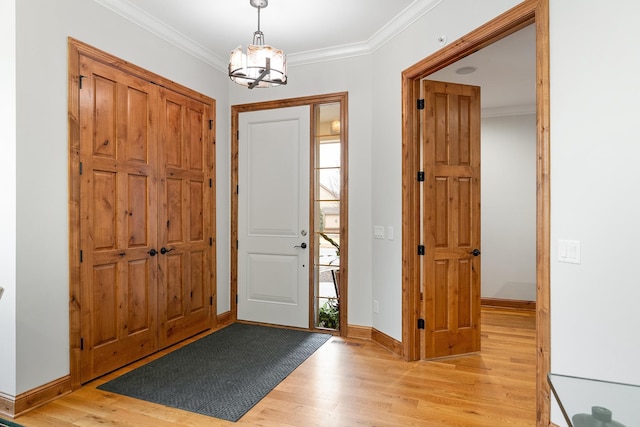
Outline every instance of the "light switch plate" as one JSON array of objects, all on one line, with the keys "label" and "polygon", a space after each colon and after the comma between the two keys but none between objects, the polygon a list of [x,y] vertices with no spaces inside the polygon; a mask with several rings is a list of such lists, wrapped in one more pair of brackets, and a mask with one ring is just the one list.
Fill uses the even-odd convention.
[{"label": "light switch plate", "polygon": [[384,231],[384,227],[382,226],[374,226],[373,229],[373,237],[376,239],[383,239],[385,238]]},{"label": "light switch plate", "polygon": [[394,238],[394,228],[392,226],[388,226],[387,229],[387,236],[388,240],[393,240]]},{"label": "light switch plate", "polygon": [[559,240],[558,245],[558,260],[559,262],[579,264],[581,263],[581,246],[580,241],[570,240]]}]

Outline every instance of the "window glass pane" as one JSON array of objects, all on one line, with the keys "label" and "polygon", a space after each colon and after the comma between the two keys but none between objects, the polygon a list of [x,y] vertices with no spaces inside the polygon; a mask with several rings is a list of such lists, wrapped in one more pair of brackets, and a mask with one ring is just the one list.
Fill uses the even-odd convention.
[{"label": "window glass pane", "polygon": [[340,168],[330,168],[328,169],[321,169],[317,170],[317,178],[316,199],[321,200],[340,200]]},{"label": "window glass pane", "polygon": [[340,229],[340,202],[336,201],[315,201],[316,209],[316,216],[317,220],[316,225],[316,231],[331,233],[339,233]]},{"label": "window glass pane", "polygon": [[318,155],[318,167],[322,168],[333,167],[340,167],[341,145],[339,141],[333,141],[329,142],[322,142],[319,144]]}]

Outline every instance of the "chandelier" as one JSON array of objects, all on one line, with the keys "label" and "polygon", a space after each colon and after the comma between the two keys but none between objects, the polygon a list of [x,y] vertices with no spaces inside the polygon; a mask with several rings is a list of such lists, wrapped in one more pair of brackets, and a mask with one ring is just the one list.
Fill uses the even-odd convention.
[{"label": "chandelier", "polygon": [[229,76],[231,80],[238,84],[245,86],[252,90],[255,87],[262,88],[282,85],[286,85],[287,81],[286,68],[286,57],[282,50],[277,49],[264,43],[264,35],[260,30],[260,9],[268,6],[268,0],[249,0],[251,5],[258,9],[258,28],[253,35],[253,43],[248,45],[246,53],[242,52],[242,46],[239,46],[231,52],[229,64]]}]

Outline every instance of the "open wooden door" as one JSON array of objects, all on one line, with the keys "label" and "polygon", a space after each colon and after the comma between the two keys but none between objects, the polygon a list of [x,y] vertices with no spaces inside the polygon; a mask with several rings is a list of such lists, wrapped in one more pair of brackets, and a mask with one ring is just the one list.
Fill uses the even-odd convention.
[{"label": "open wooden door", "polygon": [[423,85],[424,100],[422,148],[425,177],[423,199],[424,262],[423,267],[423,313],[425,321],[425,330],[422,349],[422,358],[433,358],[480,351],[480,127],[480,87],[424,80]]}]

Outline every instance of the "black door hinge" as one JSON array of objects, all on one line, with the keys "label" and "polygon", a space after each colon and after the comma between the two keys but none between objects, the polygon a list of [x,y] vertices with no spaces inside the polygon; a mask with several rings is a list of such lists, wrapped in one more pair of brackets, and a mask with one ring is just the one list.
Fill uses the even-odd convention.
[{"label": "black door hinge", "polygon": [[83,163],[81,162],[79,162],[79,175],[82,175],[83,173]]},{"label": "black door hinge", "polygon": [[82,264],[83,260],[83,252],[84,251],[80,250],[80,261]]},{"label": "black door hinge", "polygon": [[424,182],[425,180],[425,173],[424,171],[421,171],[417,172],[417,181],[420,182]]},{"label": "black door hinge", "polygon": [[84,342],[83,338],[80,338],[80,350],[83,350],[84,348]]},{"label": "black door hinge", "polygon": [[209,239],[209,245],[212,246],[213,246],[213,239],[211,236]]},{"label": "black door hinge", "polygon": [[419,110],[423,110],[425,107],[425,103],[424,99],[418,99],[417,102],[417,109]]},{"label": "black door hinge", "polygon": [[80,75],[79,78],[79,89],[82,89],[83,85],[83,80],[85,77],[84,75]]},{"label": "black door hinge", "polygon": [[235,297],[236,303],[237,305],[238,303],[238,297],[237,293]]},{"label": "black door hinge", "polygon": [[209,179],[209,187],[212,188],[212,179]]},{"label": "black door hinge", "polygon": [[214,305],[213,304],[213,298],[214,297],[210,296],[210,306]]},{"label": "black door hinge", "polygon": [[209,129],[212,130],[213,128],[213,120],[209,120]]},{"label": "black door hinge", "polygon": [[425,246],[423,245],[419,245],[418,248],[418,255],[425,255]]},{"label": "black door hinge", "polygon": [[418,329],[425,329],[425,320],[423,319],[418,319],[417,325]]}]

